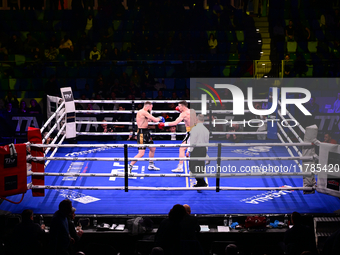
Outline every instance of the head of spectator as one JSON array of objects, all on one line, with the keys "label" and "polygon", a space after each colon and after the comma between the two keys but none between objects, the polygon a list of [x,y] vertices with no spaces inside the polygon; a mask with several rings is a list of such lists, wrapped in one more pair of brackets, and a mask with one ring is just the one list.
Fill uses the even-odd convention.
[{"label": "head of spectator", "polygon": [[184,204],[183,206],[185,209],[187,214],[190,215],[191,213],[191,209],[189,205],[188,204]]},{"label": "head of spectator", "polygon": [[146,99],[146,93],[144,92],[141,93],[141,97],[142,101],[144,99]]},{"label": "head of spectator", "polygon": [[212,32],[209,36],[209,40],[214,41],[215,39],[215,37],[213,33]]},{"label": "head of spectator", "polygon": [[120,104],[118,110],[120,111],[124,111],[125,109],[125,105],[124,104]]},{"label": "head of spectator", "polygon": [[291,215],[291,223],[294,225],[301,225],[302,223],[302,218],[301,214],[297,212],[293,212]]},{"label": "head of spectator", "polygon": [[170,99],[174,100],[177,100],[178,98],[177,93],[175,92],[172,93],[172,98]]},{"label": "head of spectator", "polygon": [[175,110],[176,106],[175,103],[169,103],[169,107],[171,110]]},{"label": "head of spectator", "polygon": [[110,99],[112,100],[116,100],[116,93],[115,92],[111,92],[111,96]]},{"label": "head of spectator", "polygon": [[8,102],[6,102],[5,105],[5,110],[7,113],[11,113],[12,111],[12,103]]},{"label": "head of spectator", "polygon": [[179,222],[188,214],[183,206],[184,205],[177,204],[173,206],[173,207],[170,211],[168,215],[170,220],[174,222]]},{"label": "head of spectator", "polygon": [[332,136],[330,132],[326,132],[324,135],[324,142],[326,143],[337,144],[336,140],[332,138]]},{"label": "head of spectator", "polygon": [[161,90],[160,91],[159,89],[157,98],[159,99],[163,98],[163,94]]},{"label": "head of spectator", "polygon": [[301,255],[310,255],[314,254],[310,251],[305,251],[300,254]]},{"label": "head of spectator", "polygon": [[66,200],[62,200],[59,204],[59,212],[66,217],[70,215],[72,211],[72,201],[68,199],[64,199]]},{"label": "head of spectator", "polygon": [[258,110],[261,109],[261,104],[259,103],[255,103],[254,106],[254,108]]},{"label": "head of spectator", "polygon": [[[88,103],[87,106],[87,110],[93,110],[93,104],[92,103]],[[90,114],[89,112],[88,114]]]},{"label": "head of spectator", "polygon": [[293,26],[293,21],[291,20],[289,20],[289,22],[288,26],[291,27]]},{"label": "head of spectator", "polygon": [[164,255],[164,252],[162,248],[160,247],[154,247],[152,250],[150,255]]},{"label": "head of spectator", "polygon": [[21,214],[22,220],[22,222],[27,223],[25,222],[33,221],[33,211],[29,209],[25,209]]},{"label": "head of spectator", "polygon": [[238,249],[236,245],[234,244],[230,244],[226,246],[225,251],[225,255],[237,255],[238,253]]},{"label": "head of spectator", "polygon": [[188,104],[184,99],[182,102],[181,100],[178,104],[178,107],[181,112],[182,112],[188,109]]},{"label": "head of spectator", "polygon": [[285,55],[285,60],[288,61],[290,60],[290,55],[288,54]]},{"label": "head of spectator", "polygon": [[75,214],[76,208],[72,207],[71,209],[71,213],[69,215],[70,220],[72,220],[72,222],[75,218]]},{"label": "head of spectator", "polygon": [[27,106],[25,101],[23,100],[21,100],[19,110],[20,113],[26,113],[27,111]]},{"label": "head of spectator", "polygon": [[176,133],[176,126],[171,126],[170,128],[169,126],[169,131],[172,133]]}]

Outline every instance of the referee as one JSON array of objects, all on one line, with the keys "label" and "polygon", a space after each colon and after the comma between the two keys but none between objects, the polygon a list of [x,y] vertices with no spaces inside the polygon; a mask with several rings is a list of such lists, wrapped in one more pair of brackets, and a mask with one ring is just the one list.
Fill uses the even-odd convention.
[{"label": "referee", "polygon": [[[204,120],[204,116],[202,114],[198,114],[197,117],[197,125],[191,129],[190,136],[190,143],[193,144],[200,144],[209,143],[209,139],[210,133],[208,129],[203,125]],[[186,156],[189,157],[189,152],[191,152],[191,157],[206,157],[207,151],[207,147],[189,147],[188,152],[187,150]],[[190,161],[189,166],[191,173],[195,174],[204,173],[203,169],[205,168],[205,161]],[[196,177],[197,182],[198,183],[193,186],[196,187],[204,187],[208,186],[204,179],[205,178],[200,178]]]}]

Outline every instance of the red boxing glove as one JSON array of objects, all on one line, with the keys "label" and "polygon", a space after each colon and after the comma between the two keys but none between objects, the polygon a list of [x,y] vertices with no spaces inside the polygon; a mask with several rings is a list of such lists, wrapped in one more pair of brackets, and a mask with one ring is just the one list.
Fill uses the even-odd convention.
[{"label": "red boxing glove", "polygon": [[181,113],[182,111],[181,112],[179,108],[178,105],[175,109],[179,112]]},{"label": "red boxing glove", "polygon": [[165,122],[165,123],[162,122],[158,124],[158,128],[160,129],[164,129],[163,128],[168,126],[168,123]]}]

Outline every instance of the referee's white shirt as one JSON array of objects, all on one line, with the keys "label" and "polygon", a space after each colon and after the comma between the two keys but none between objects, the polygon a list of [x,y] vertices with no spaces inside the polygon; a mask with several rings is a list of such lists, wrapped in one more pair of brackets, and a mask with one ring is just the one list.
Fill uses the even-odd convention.
[{"label": "referee's white shirt", "polygon": [[[208,129],[202,124],[204,123],[197,123],[197,125],[191,129],[190,134],[190,144],[196,144],[209,143],[209,139],[210,133]],[[189,147],[188,151],[189,150],[191,152],[193,151],[194,147]]]}]

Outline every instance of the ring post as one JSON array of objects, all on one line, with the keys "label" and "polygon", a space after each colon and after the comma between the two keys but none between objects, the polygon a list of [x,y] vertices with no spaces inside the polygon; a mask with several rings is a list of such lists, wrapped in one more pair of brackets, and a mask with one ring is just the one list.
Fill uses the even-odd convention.
[{"label": "ring post", "polygon": [[221,157],[221,143],[219,143],[218,146],[217,164],[216,181],[216,192],[219,192],[220,190],[220,173]]},{"label": "ring post", "polygon": [[124,160],[125,158],[124,162],[125,178],[125,192],[128,192],[128,149],[127,144],[124,144]]}]

